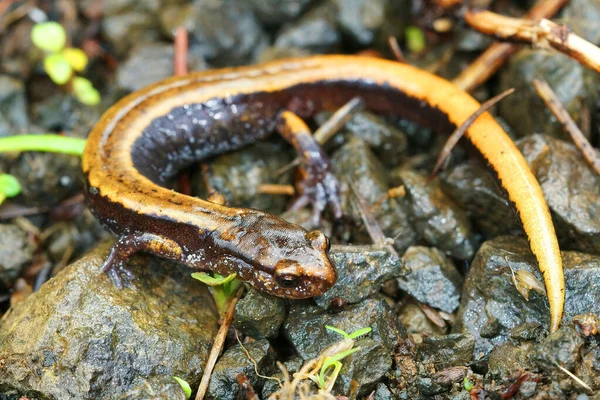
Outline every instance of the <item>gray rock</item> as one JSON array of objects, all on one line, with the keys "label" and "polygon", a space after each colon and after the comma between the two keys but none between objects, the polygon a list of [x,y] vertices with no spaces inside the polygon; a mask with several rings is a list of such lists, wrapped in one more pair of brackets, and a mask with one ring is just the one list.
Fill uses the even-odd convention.
[{"label": "gray rock", "polygon": [[[117,83],[120,88],[126,91],[135,91],[174,75],[174,46],[171,44],[154,43],[156,44],[146,44],[135,47],[129,53],[129,57],[124,63],[120,64],[117,74]],[[188,68],[190,72],[203,70],[207,68],[203,58],[197,52],[195,47],[191,47],[188,51]],[[152,68],[147,67],[150,60],[152,64]]]},{"label": "gray rock", "polygon": [[[533,274],[541,284],[543,281],[525,238],[507,237],[500,237],[484,243],[474,259],[464,285],[457,321],[453,327],[454,332],[471,332],[476,340],[475,352],[486,358],[493,348],[503,343],[524,324],[535,324],[547,328],[549,317],[548,305],[546,296],[533,290],[529,291],[529,302],[519,293],[513,283],[513,271],[523,270]],[[562,324],[568,323],[575,315],[588,313],[600,315],[600,257],[582,253],[566,251],[562,253],[566,287],[565,311]],[[488,329],[492,324],[495,329]]]},{"label": "gray rock", "polygon": [[[101,20],[102,34],[105,39],[112,45],[118,54],[123,55],[127,54],[128,50],[141,43],[153,43],[160,40],[160,29],[158,17],[155,10],[137,10],[131,11],[127,10],[118,14],[107,16]],[[147,2],[135,2],[142,4]]]},{"label": "gray rock", "polygon": [[290,308],[287,319],[284,324],[284,334],[290,341],[297,352],[305,361],[317,357],[321,351],[331,344],[343,339],[339,334],[326,330],[325,325],[334,326],[350,334],[360,328],[371,327],[373,330],[370,336],[373,340],[380,342],[391,352],[396,347],[398,342],[406,335],[403,327],[399,325],[395,316],[390,308],[384,300],[367,299],[361,303],[349,307],[338,313],[332,314],[308,303],[295,302]]},{"label": "gray rock", "polygon": [[[206,288],[189,277],[190,270],[185,267],[150,257],[135,257],[129,265],[138,278],[124,290],[116,289],[99,268],[108,254],[106,245],[65,268],[36,292],[7,312],[0,324],[0,358],[5,361],[0,380],[0,391],[15,390],[22,394],[34,393],[47,398],[109,399],[116,398],[138,388],[146,381],[155,377],[176,375],[188,381],[193,386],[197,385],[218,327],[218,316],[211,305],[212,299]],[[162,387],[156,380],[152,385],[160,392],[171,392],[171,381],[167,379]]]},{"label": "gray rock", "polygon": [[[363,196],[368,204],[374,204],[385,195],[390,187],[390,181],[386,169],[374,155],[367,144],[356,138],[352,138],[332,156],[333,171],[342,183],[352,183],[359,194]],[[389,238],[394,238],[393,247],[401,254],[416,240],[416,234],[409,221],[407,211],[404,206],[396,199],[389,199],[381,204],[373,213],[385,235]],[[355,205],[354,195],[351,189],[341,194],[344,217],[352,222],[353,226],[359,228],[352,228],[351,243],[373,243],[367,235],[358,210]]]},{"label": "gray rock", "polygon": [[438,248],[454,258],[464,260],[472,259],[478,244],[469,219],[465,211],[448,196],[443,192],[438,178],[428,182],[426,176],[403,168],[398,168],[393,172],[393,176],[398,179],[398,184],[403,184],[407,195],[401,199],[409,210],[409,217],[417,233],[429,244]]},{"label": "gray rock", "polygon": [[33,241],[29,239],[27,233],[17,226],[10,224],[0,224],[0,260],[0,288],[10,288],[21,274],[24,267],[32,261],[35,248]]},{"label": "gray rock", "polygon": [[374,390],[376,385],[380,380],[390,369],[392,365],[392,356],[389,351],[382,343],[369,338],[366,338],[355,341],[354,348],[359,348],[358,351],[347,357],[342,360],[342,367],[334,388],[335,392],[342,394],[350,392],[352,380],[359,384],[358,391],[358,396],[365,396]]},{"label": "gray rock", "polygon": [[595,89],[599,79],[596,73],[581,65],[576,61],[563,54],[541,50],[523,49],[510,58],[507,66],[501,71],[499,92],[514,87],[519,96],[509,96],[498,104],[498,113],[510,125],[514,128],[514,133],[520,137],[534,133],[543,133],[557,137],[566,138],[561,125],[557,122],[536,92],[531,83],[536,78],[544,78],[556,93],[558,97],[578,125],[582,122],[582,114],[588,110],[593,110],[599,95]]},{"label": "gray rock", "polygon": [[475,341],[474,337],[470,333],[464,334],[452,334],[441,336],[434,336],[426,337],[418,348],[417,355],[417,359],[423,361],[432,361],[437,371],[450,367],[463,366],[470,362],[472,358]]},{"label": "gray rock", "polygon": [[236,306],[233,325],[239,330],[249,336],[255,338],[273,338],[277,336],[281,325],[285,317],[285,307],[283,299],[268,295],[252,289],[251,288]]},{"label": "gray rock", "polygon": [[249,5],[245,2],[234,0],[217,1],[213,0],[196,0],[189,4],[177,4],[173,5],[160,14],[162,28],[165,33],[170,33],[179,26],[184,26],[189,31],[190,41],[199,47],[199,52],[212,66],[226,66],[251,64],[268,44],[268,39]]},{"label": "gray rock", "polygon": [[338,279],[332,288],[323,295],[315,298],[316,304],[323,308],[328,308],[334,298],[341,298],[351,305],[357,303],[380,290],[384,282],[402,275],[406,273],[402,263],[398,256],[382,247],[368,246],[338,246],[331,247],[329,255],[338,271]]},{"label": "gray rock", "polygon": [[298,18],[315,0],[246,0],[245,2],[250,6],[260,20],[266,24],[275,25],[279,25],[284,22],[294,20]]},{"label": "gray rock", "polygon": [[162,376],[155,376],[140,382],[137,387],[133,388],[126,393],[119,397],[119,400],[127,400],[131,399],[142,400],[187,400],[185,393],[179,383],[172,377],[164,375]]},{"label": "gray rock", "polygon": [[332,1],[326,1],[309,10],[303,17],[298,20],[285,25],[277,34],[275,41],[274,47],[284,49],[293,48],[302,49],[312,53],[316,53],[333,52],[340,47],[341,35],[337,27],[337,9]]},{"label": "gray rock", "polygon": [[[254,208],[277,214],[283,211],[290,199],[288,196],[256,193],[260,184],[292,184],[293,169],[289,170],[282,174],[276,172],[290,163],[293,159],[293,152],[280,141],[272,142],[268,141],[255,144],[242,150],[224,154],[213,159],[209,165],[208,174],[209,183],[213,189],[224,196],[230,206]],[[200,168],[198,168],[192,176],[192,187],[193,193],[204,199],[208,196]]]},{"label": "gray rock", "polygon": [[[60,92],[56,94],[36,103],[32,107],[32,119],[35,124],[47,131],[61,131],[68,132],[68,135],[81,138],[86,138],[90,131],[99,119],[105,109],[105,105],[103,103],[93,106],[85,105],[78,100],[70,93],[62,93]],[[111,101],[110,96],[105,96],[104,100]]]},{"label": "gray rock", "polygon": [[568,4],[566,4],[563,10],[561,22],[567,25],[569,29],[591,42],[597,45],[600,44],[600,3],[595,0],[570,0]]},{"label": "gray rock", "polygon": [[532,370],[534,367],[534,363],[530,361],[530,354],[533,352],[534,344],[530,342],[524,342],[517,345],[508,342],[495,347],[489,355],[488,368],[488,377],[499,381],[506,380],[518,371],[527,370]]},{"label": "gray rock", "polygon": [[11,135],[24,132],[27,128],[29,123],[27,111],[25,87],[21,81],[7,75],[0,75],[0,137]]},{"label": "gray rock", "polygon": [[436,325],[429,319],[418,305],[413,301],[409,300],[402,305],[398,312],[399,319],[401,323],[406,329],[408,333],[413,333],[429,335],[442,335],[445,333],[445,329]]},{"label": "gray rock", "polygon": [[452,261],[445,256],[438,249],[418,246],[413,246],[408,249],[402,258],[410,273],[397,279],[399,288],[405,291],[420,302],[449,313],[453,312],[458,308],[460,299],[460,292],[462,284],[462,277],[453,265]]},{"label": "gray rock", "polygon": [[574,145],[543,135],[533,135],[519,141],[518,146],[525,157],[542,188],[547,203],[551,211],[562,250],[576,250],[600,255],[600,219],[596,216],[600,215],[600,177],[590,168]]},{"label": "gray rock", "polygon": [[270,375],[272,371],[273,357],[274,355],[267,340],[264,339],[244,344],[245,349],[252,358],[251,361],[239,344],[228,349],[219,359],[213,371],[207,394],[216,400],[235,399],[241,387],[236,379],[239,374],[244,374],[256,392],[259,393],[264,379],[256,375],[254,362],[256,362],[256,367],[261,375]]},{"label": "gray rock", "polygon": [[478,160],[470,159],[451,168],[441,173],[440,178],[443,190],[464,209],[465,209],[473,222],[487,237],[492,237],[513,232],[523,232],[517,215],[506,197],[502,192],[499,184],[493,173]]}]

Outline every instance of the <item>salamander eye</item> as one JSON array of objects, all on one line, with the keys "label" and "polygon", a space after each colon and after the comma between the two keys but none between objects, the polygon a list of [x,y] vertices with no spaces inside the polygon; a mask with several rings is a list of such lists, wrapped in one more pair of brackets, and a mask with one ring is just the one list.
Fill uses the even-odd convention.
[{"label": "salamander eye", "polygon": [[296,287],[300,284],[301,280],[301,278],[297,276],[285,274],[286,275],[280,275],[276,277],[276,280],[278,284],[285,288],[292,288]]}]

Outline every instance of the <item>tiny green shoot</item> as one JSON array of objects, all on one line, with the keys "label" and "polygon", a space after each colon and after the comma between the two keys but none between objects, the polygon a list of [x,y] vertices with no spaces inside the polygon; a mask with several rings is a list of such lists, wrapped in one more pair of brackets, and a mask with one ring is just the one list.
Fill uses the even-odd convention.
[{"label": "tiny green shoot", "polygon": [[173,380],[174,379],[179,383],[185,394],[186,398],[187,399],[189,399],[191,397],[192,391],[190,386],[189,383],[182,379],[176,376],[173,376]]},{"label": "tiny green shoot", "polygon": [[2,204],[6,198],[16,197],[21,191],[21,187],[17,179],[13,175],[7,174],[0,174],[0,204]]},{"label": "tiny green shoot", "polygon": [[410,26],[405,29],[406,44],[408,48],[411,52],[417,53],[421,53],[425,49],[426,45],[426,41],[424,32],[419,28],[415,26]]},{"label": "tiny green shoot", "polygon": [[463,380],[463,386],[465,390],[469,391],[473,388],[474,384],[472,380],[469,377],[465,376],[465,377]]},{"label": "tiny green shoot", "polygon": [[341,335],[346,339],[355,339],[366,334],[370,333],[373,329],[370,327],[361,328],[349,334],[341,329],[338,328],[333,326],[325,325],[326,329],[337,333]]},{"label": "tiny green shoot", "polygon": [[[342,366],[341,360],[361,349],[358,347],[356,348],[352,348],[345,351],[340,352],[335,355],[330,357],[326,357],[321,367],[318,377],[318,384],[320,388],[325,390],[327,387],[327,382],[337,378]],[[333,367],[333,371],[329,374],[326,372]]]},{"label": "tiny green shoot", "polygon": [[88,63],[87,55],[80,49],[69,47],[65,48],[67,37],[65,30],[59,23],[51,21],[36,24],[31,31],[31,39],[35,46],[46,52],[43,65],[46,72],[53,81],[59,85],[64,85],[71,82],[71,89],[78,100],[87,105],[97,105],[101,100],[99,92],[95,89],[90,81],[85,78],[76,76],[75,72],[82,72],[86,67]]},{"label": "tiny green shoot", "polygon": [[82,156],[86,141],[85,139],[67,137],[54,134],[40,134],[38,135],[23,135],[9,136],[0,138],[0,152],[41,151],[75,155]]},{"label": "tiny green shoot", "polygon": [[214,300],[218,310],[222,314],[226,311],[230,298],[234,296],[241,285],[242,281],[238,279],[235,279],[237,275],[235,273],[225,277],[218,274],[210,275],[204,272],[192,273],[192,277],[207,285],[211,286]]}]

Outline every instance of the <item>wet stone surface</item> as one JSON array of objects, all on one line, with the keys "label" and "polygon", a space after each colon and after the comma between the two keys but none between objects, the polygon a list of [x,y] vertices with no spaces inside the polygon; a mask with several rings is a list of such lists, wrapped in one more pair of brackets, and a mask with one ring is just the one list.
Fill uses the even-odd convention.
[{"label": "wet stone surface", "polygon": [[359,384],[358,391],[358,396],[365,396],[374,390],[377,383],[388,371],[392,365],[392,357],[389,351],[381,342],[368,338],[356,340],[354,347],[361,349],[344,359],[342,370],[334,388],[339,393],[349,393],[351,389],[351,382],[354,381]]},{"label": "wet stone surface", "polygon": [[460,292],[462,285],[462,277],[455,267],[451,260],[437,249],[418,246],[412,246],[405,253],[402,259],[410,273],[397,279],[398,287],[409,294],[420,302],[449,313],[453,312],[458,308],[460,299]]},{"label": "wet stone surface", "polygon": [[23,132],[27,129],[29,123],[27,111],[25,87],[21,81],[10,76],[0,74],[0,137]]},{"label": "wet stone surface", "polygon": [[438,326],[430,320],[415,301],[409,301],[402,305],[402,306],[398,311],[399,320],[409,333],[413,333],[429,335],[441,335],[445,333],[445,329]]},{"label": "wet stone surface", "polygon": [[338,279],[332,288],[323,295],[315,298],[316,305],[326,309],[330,307],[333,299],[340,298],[349,304],[357,303],[380,290],[384,282],[397,277],[406,273],[403,264],[397,255],[392,253],[384,247],[368,246],[344,246],[338,245],[332,247],[329,253],[330,258],[338,269]]},{"label": "wet stone surface", "polygon": [[409,218],[419,236],[429,244],[438,248],[453,258],[464,260],[471,259],[477,247],[477,240],[469,219],[465,211],[448,196],[443,191],[438,178],[428,183],[426,176],[412,171],[399,168],[391,173],[395,177],[394,186],[403,184],[407,195],[401,199],[409,211]]},{"label": "wet stone surface", "polygon": [[292,304],[289,310],[287,319],[284,324],[284,334],[290,341],[297,352],[305,361],[317,357],[325,347],[340,340],[341,335],[326,330],[324,325],[330,325],[350,333],[365,327],[371,327],[373,330],[369,337],[374,340],[381,343],[391,352],[396,346],[398,341],[405,336],[405,330],[398,322],[392,311],[385,301],[369,298],[358,304],[350,306],[338,313],[330,313],[308,303],[303,304],[299,302]]},{"label": "wet stone surface", "polygon": [[245,2],[249,5],[261,22],[271,25],[278,25],[289,20],[297,19],[305,10],[315,2],[315,0],[248,0]]},{"label": "wet stone surface", "polygon": [[441,336],[432,336],[424,338],[417,351],[417,359],[421,361],[428,361],[432,362],[437,370],[441,370],[448,367],[463,366],[470,362],[472,358],[475,341],[474,337],[468,333],[463,334],[452,334]]},{"label": "wet stone surface", "polygon": [[10,224],[0,224],[0,289],[10,288],[16,280],[22,274],[22,269],[32,261],[35,248],[33,243],[28,236],[27,233],[17,226]]},{"label": "wet stone surface", "polygon": [[149,257],[135,257],[131,269],[138,279],[124,290],[117,290],[99,268],[107,254],[106,245],[65,268],[38,291],[8,311],[0,325],[0,358],[5,361],[3,372],[0,376],[0,391],[15,390],[19,393],[39,393],[47,398],[112,399],[140,389],[148,379],[157,392],[173,393],[170,379],[155,381],[156,377],[176,375],[196,386],[217,329],[218,317],[212,307],[211,298],[206,287],[190,279],[190,269]]},{"label": "wet stone surface", "polygon": [[242,345],[253,359],[250,360],[240,345],[238,344],[228,349],[219,359],[213,371],[207,394],[216,400],[222,400],[235,398],[240,388],[237,379],[238,374],[243,374],[248,380],[256,392],[260,393],[264,379],[257,376],[255,370],[255,364],[251,361],[255,360],[259,373],[262,375],[270,376],[273,371],[273,363],[274,355],[267,340],[263,339]]},{"label": "wet stone surface", "polygon": [[236,306],[233,325],[239,330],[250,337],[257,338],[272,338],[277,336],[281,325],[285,317],[285,307],[284,300],[260,292],[253,289],[249,289],[245,296],[240,300]]},{"label": "wet stone surface", "polygon": [[[520,294],[513,282],[513,271],[523,270],[533,274],[541,284],[543,281],[525,239],[505,236],[485,242],[474,259],[466,279],[456,323],[453,327],[454,332],[471,332],[476,340],[475,353],[486,357],[494,347],[506,342],[511,337],[536,338],[535,326],[540,326],[546,331],[548,326],[548,308],[546,296],[533,290],[529,290],[529,302]],[[600,257],[582,253],[566,251],[562,253],[565,275],[566,291],[565,310],[562,324],[568,323],[575,315],[589,313],[600,315],[600,276]]]}]

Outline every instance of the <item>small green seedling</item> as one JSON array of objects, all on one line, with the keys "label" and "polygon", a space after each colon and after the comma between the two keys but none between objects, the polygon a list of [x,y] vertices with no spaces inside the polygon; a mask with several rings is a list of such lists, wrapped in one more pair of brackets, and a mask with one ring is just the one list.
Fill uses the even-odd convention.
[{"label": "small green seedling", "polygon": [[471,391],[471,390],[474,386],[474,384],[472,380],[469,377],[465,376],[463,380],[463,386],[466,391]]},{"label": "small green seedling", "polygon": [[426,46],[426,41],[424,32],[416,26],[408,26],[405,31],[406,44],[409,50],[414,53],[419,53],[423,52]]},{"label": "small green seedling", "polygon": [[370,333],[373,329],[370,327],[361,328],[349,334],[341,329],[338,328],[333,326],[325,325],[326,329],[337,333],[341,335],[346,339],[355,339],[366,334]]},{"label": "small green seedling", "polygon": [[235,273],[225,277],[218,274],[210,275],[204,272],[197,272],[192,274],[192,277],[207,285],[211,286],[214,300],[218,310],[222,314],[226,311],[230,298],[234,296],[241,285],[242,281],[238,279],[235,279],[237,275]]},{"label": "small green seedling", "polygon": [[97,105],[100,101],[100,95],[88,79],[74,75],[77,72],[82,72],[86,67],[88,63],[87,55],[80,49],[69,47],[65,48],[66,41],[67,37],[64,28],[57,22],[50,21],[36,24],[33,28],[31,34],[31,39],[35,46],[47,53],[44,59],[44,69],[51,79],[58,85],[64,85],[70,82],[74,95],[83,103],[87,105]]},{"label": "small green seedling", "polygon": [[186,398],[187,399],[189,399],[191,397],[192,391],[190,386],[189,383],[182,379],[176,376],[173,376],[173,380],[174,379],[179,383],[185,394]]},{"label": "small green seedling", "polygon": [[21,187],[17,179],[13,175],[7,174],[0,174],[0,204],[2,204],[6,198],[16,197],[21,191]]}]

